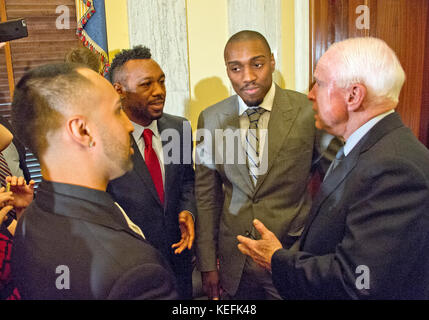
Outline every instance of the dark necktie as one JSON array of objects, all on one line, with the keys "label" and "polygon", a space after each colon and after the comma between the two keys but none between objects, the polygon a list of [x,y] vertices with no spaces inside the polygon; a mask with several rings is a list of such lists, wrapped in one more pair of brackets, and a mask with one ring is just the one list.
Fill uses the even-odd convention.
[{"label": "dark necktie", "polygon": [[143,137],[145,145],[144,156],[146,165],[149,171],[151,176],[160,200],[161,204],[164,204],[164,190],[161,170],[160,163],[156,154],[152,146],[152,140],[153,132],[149,129],[145,129],[143,132]]},{"label": "dark necktie", "polygon": [[5,187],[6,189],[6,180],[5,180],[7,176],[12,176],[11,172],[7,163],[2,153],[0,151],[0,180],[1,186]]},{"label": "dark necktie", "polygon": [[260,107],[252,107],[254,108],[249,108],[245,111],[248,116],[249,120],[249,128],[246,135],[247,148],[246,150],[247,156],[247,160],[249,171],[249,175],[251,176],[253,184],[256,185],[259,173],[259,167],[260,163],[259,152],[260,154],[259,145],[260,133],[258,127],[258,122],[261,116],[266,110]]},{"label": "dark necktie", "polygon": [[335,169],[341,162],[345,157],[344,152],[344,147],[341,147],[338,151],[335,158],[331,163],[325,175],[324,181],[327,177],[328,177],[328,175],[332,173]]}]

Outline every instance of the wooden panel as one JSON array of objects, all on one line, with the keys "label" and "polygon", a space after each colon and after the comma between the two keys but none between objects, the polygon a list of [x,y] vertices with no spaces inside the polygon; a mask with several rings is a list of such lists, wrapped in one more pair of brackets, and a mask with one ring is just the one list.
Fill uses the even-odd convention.
[{"label": "wooden panel", "polygon": [[[420,139],[425,145],[429,147],[429,90],[428,86],[429,82],[429,22],[426,20],[426,28],[425,53],[423,75],[423,80],[424,88],[422,91],[421,113],[420,134]],[[429,17],[429,10],[427,14]]]},{"label": "wooden panel", "polygon": [[[75,34],[76,28],[76,13],[74,0],[5,0],[6,6],[6,11],[8,20],[16,18],[25,18],[27,23],[29,36],[27,38],[11,41],[13,73],[16,84],[24,73],[29,69],[46,63],[63,61],[65,54],[70,48],[80,46],[80,42]],[[7,75],[5,65],[4,50],[0,50],[0,109],[7,108],[2,112],[7,114],[9,107],[6,105],[10,103],[9,90],[7,86]],[[56,29],[56,21],[60,14],[55,11],[59,5],[66,5],[70,11],[70,29]]]},{"label": "wooden panel", "polygon": [[[396,53],[407,75],[407,79],[402,91],[397,109],[404,121],[423,142],[428,144],[427,132],[429,123],[428,99],[427,94],[429,90],[428,71],[424,72],[429,67],[427,61],[429,57],[427,27],[429,15],[428,10],[429,4],[428,0],[310,0],[311,16],[311,56],[310,60],[311,66],[310,70],[313,74],[315,64],[320,57],[332,43],[351,37],[360,36],[373,36],[383,39]],[[360,5],[367,5],[370,11],[370,29],[357,29],[356,20],[361,13],[356,13],[356,8]]]},{"label": "wooden panel", "polygon": [[384,0],[377,0],[375,9],[377,13],[377,28],[374,32],[370,32],[371,36],[382,38],[396,53],[405,71],[407,78],[401,93],[400,100],[397,109],[405,123],[411,128],[417,137],[419,136],[420,126],[421,101],[423,86],[428,90],[428,83],[423,83],[423,71],[425,51],[426,25],[428,17],[428,4],[427,0],[402,0],[398,1]]}]

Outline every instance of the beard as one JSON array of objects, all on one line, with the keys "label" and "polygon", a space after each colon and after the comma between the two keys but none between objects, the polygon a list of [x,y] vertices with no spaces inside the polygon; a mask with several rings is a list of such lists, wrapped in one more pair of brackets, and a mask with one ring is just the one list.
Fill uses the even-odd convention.
[{"label": "beard", "polygon": [[133,166],[131,150],[131,135],[129,138],[127,143],[123,143],[119,141],[119,139],[112,134],[108,133],[108,134],[102,136],[101,138],[103,145],[103,152],[112,164],[112,168],[111,172],[113,176],[112,179],[116,178],[122,175],[131,170],[132,170]]}]

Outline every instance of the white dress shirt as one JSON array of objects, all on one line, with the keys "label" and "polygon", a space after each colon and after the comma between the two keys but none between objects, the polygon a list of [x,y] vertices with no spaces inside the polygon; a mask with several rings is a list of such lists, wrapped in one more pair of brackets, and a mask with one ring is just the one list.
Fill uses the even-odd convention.
[{"label": "white dress shirt", "polygon": [[372,128],[381,120],[388,115],[394,112],[394,110],[392,109],[371,119],[354,132],[350,136],[347,140],[344,146],[344,155],[347,156],[358,143],[370,130]]},{"label": "white dress shirt", "polygon": [[157,120],[153,120],[149,126],[144,127],[136,123],[132,122],[134,127],[133,136],[136,142],[143,159],[145,158],[144,155],[145,145],[144,140],[142,136],[144,129],[151,129],[153,133],[152,140],[152,146],[158,158],[160,165],[162,176],[164,189],[165,191],[165,171],[164,164],[163,149],[161,137],[157,125]]},{"label": "white dress shirt", "polygon": [[116,202],[114,202],[115,204],[119,209],[123,215],[130,229],[134,231],[134,232],[138,234],[144,239],[146,239],[141,229],[135,224],[134,224],[128,216],[120,205]]},{"label": "white dress shirt", "polygon": [[[258,121],[258,129],[260,130],[259,149],[259,158],[261,162],[265,152],[269,152],[265,150],[265,146],[267,139],[266,135],[268,131],[268,125],[273,104],[275,93],[275,86],[274,82],[273,82],[263,101],[259,106],[260,107],[266,110],[260,117]],[[249,107],[245,103],[240,96],[238,96],[239,110],[239,121],[242,145],[245,150],[246,148],[246,137],[247,131],[249,127],[250,122],[248,117],[245,112]]]}]

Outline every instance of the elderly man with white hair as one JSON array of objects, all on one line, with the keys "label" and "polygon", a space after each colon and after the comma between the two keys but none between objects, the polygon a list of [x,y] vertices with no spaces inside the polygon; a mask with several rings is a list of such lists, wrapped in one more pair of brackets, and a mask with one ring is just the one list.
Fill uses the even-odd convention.
[{"label": "elderly man with white hair", "polygon": [[353,38],[334,44],[320,59],[314,74],[316,82],[308,96],[313,102],[317,127],[344,139],[345,144],[333,162],[314,202],[298,248],[291,250],[284,249],[274,235],[258,220],[254,221],[255,228],[261,233],[261,240],[252,240],[242,236],[238,237],[240,251],[250,256],[259,264],[272,272],[273,282],[283,298],[296,299],[429,299],[429,152],[415,137],[410,129],[405,126],[395,111],[400,91],[405,80],[405,74],[394,52],[381,40],[373,38]]}]

